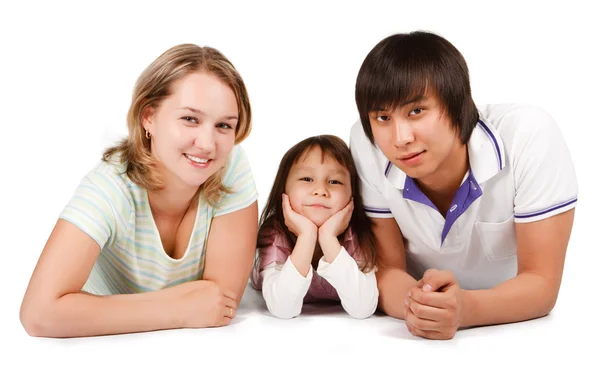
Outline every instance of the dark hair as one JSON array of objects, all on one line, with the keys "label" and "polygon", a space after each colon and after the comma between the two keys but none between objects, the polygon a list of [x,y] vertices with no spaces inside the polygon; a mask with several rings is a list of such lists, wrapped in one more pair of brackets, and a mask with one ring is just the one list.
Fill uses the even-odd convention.
[{"label": "dark hair", "polygon": [[447,40],[435,34],[422,31],[417,31],[406,34],[394,34],[380,41],[369,53],[362,64],[357,77],[355,92],[355,99],[364,131],[373,145],[374,140],[368,114],[372,111],[398,107],[410,101],[426,95],[435,96],[441,104],[442,109],[449,117],[453,126],[457,129],[462,143],[467,143],[479,117],[479,113],[471,95],[468,67],[462,54]]},{"label": "dark hair", "polygon": [[[374,235],[372,231],[372,222],[366,215],[359,187],[359,178],[350,150],[347,145],[341,138],[331,135],[320,135],[307,138],[296,144],[285,153],[281,161],[269,196],[259,221],[259,232],[264,226],[275,228],[284,233],[289,244],[293,247],[297,239],[285,224],[282,205],[282,195],[285,191],[285,186],[291,167],[300,160],[314,148],[320,148],[323,156],[329,156],[348,170],[351,182],[351,189],[354,202],[354,208],[349,224],[355,235],[364,259],[364,264],[358,266],[364,271],[372,269],[375,265],[376,259]],[[257,249],[264,246],[259,235]],[[337,238],[343,237],[344,233]]]}]

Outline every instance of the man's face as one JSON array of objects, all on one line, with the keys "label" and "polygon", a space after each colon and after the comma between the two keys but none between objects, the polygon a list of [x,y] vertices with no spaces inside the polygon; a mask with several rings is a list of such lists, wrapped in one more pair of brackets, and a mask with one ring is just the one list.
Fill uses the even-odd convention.
[{"label": "man's face", "polygon": [[427,183],[427,179],[437,179],[440,172],[444,171],[444,166],[455,152],[462,146],[457,131],[452,125],[436,97],[424,96],[394,109],[384,110],[376,110],[369,113],[369,117],[375,142],[390,162],[404,172],[407,176]]}]

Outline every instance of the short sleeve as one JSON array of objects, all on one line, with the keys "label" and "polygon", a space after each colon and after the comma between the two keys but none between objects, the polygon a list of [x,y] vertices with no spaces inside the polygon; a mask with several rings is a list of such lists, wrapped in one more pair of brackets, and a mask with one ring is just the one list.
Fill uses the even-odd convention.
[{"label": "short sleeve", "polygon": [[515,194],[514,214],[516,223],[531,222],[547,218],[574,208],[577,202],[578,188],[575,171],[571,156],[559,128],[553,118],[540,109],[535,109],[524,116],[524,121],[520,123],[521,132],[516,132],[520,137],[515,137],[515,156],[514,160]]},{"label": "short sleeve", "polygon": [[377,166],[377,153],[378,149],[372,145],[362,130],[362,126],[359,121],[352,127],[350,141],[349,139],[351,153],[359,176],[359,187],[366,215],[373,218],[393,218],[392,214],[387,201],[383,195],[381,190],[382,184],[377,180],[383,175],[385,170]]},{"label": "short sleeve", "polygon": [[236,145],[231,152],[228,159],[223,177],[223,184],[231,189],[231,193],[226,194],[218,203],[214,211],[214,217],[224,215],[250,206],[258,197],[257,191],[253,174],[247,157],[245,152],[241,146]]},{"label": "short sleeve", "polygon": [[113,206],[112,207],[109,191],[95,180],[93,175],[86,175],[81,181],[68,203],[58,217],[72,223],[94,240],[102,249],[107,243],[111,243],[114,239],[116,230],[116,224]]}]

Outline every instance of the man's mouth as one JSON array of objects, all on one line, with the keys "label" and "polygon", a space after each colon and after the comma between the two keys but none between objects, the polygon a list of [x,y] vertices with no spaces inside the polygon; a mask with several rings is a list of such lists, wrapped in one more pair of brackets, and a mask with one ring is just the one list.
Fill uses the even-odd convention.
[{"label": "man's mouth", "polygon": [[412,159],[416,157],[425,152],[426,151],[422,151],[420,152],[410,153],[406,155],[399,157],[399,161],[400,160],[404,161]]}]

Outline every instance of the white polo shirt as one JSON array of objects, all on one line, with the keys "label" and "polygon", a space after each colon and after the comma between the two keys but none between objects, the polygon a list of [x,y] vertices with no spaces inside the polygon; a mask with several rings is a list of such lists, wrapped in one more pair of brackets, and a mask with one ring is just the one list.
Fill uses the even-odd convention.
[{"label": "white polo shirt", "polygon": [[456,194],[445,219],[430,200],[422,193],[415,181],[391,163],[377,147],[372,145],[364,133],[360,120],[351,129],[350,146],[361,180],[361,191],[367,215],[376,218],[395,218],[403,234],[407,260],[407,271],[418,280],[428,268],[451,271],[463,289],[483,289],[490,288],[517,275],[515,223],[531,222],[547,218],[576,207],[578,188],[572,159],[556,122],[540,108],[525,105],[503,104],[479,107],[480,118],[467,145],[468,149],[470,168]]}]

